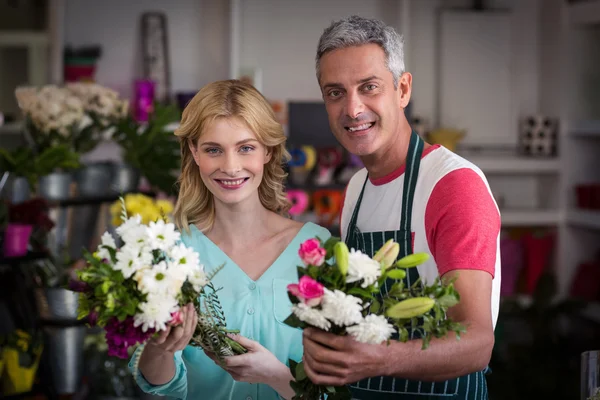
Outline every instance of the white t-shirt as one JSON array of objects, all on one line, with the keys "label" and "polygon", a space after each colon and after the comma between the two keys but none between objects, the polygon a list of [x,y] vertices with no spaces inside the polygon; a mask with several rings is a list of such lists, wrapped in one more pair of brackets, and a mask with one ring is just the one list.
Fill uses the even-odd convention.
[{"label": "white t-shirt", "polygon": [[[491,306],[493,324],[495,328],[498,315],[500,296],[501,269],[499,244],[501,223],[500,214],[486,179],[481,170],[470,162],[441,146],[435,145],[423,150],[412,210],[412,232],[413,252],[425,252],[432,256],[427,262],[417,267],[421,279],[425,282],[432,282],[435,278],[453,270],[469,269],[482,270],[490,273],[493,279]],[[405,165],[384,177],[367,182],[357,220],[357,226],[362,233],[400,230],[401,210]],[[342,239],[346,239],[348,226],[367,174],[366,169],[362,169],[353,176],[347,186],[340,219]]]}]

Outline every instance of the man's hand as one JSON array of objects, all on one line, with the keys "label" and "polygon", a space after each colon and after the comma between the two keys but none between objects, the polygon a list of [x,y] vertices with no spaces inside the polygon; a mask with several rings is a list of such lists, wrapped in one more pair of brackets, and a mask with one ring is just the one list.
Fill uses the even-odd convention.
[{"label": "man's hand", "polygon": [[382,368],[386,358],[386,344],[372,345],[361,343],[348,336],[340,336],[312,328],[305,328],[303,336],[305,372],[312,382],[319,385],[334,386],[341,386],[359,381],[363,378],[382,375]]}]

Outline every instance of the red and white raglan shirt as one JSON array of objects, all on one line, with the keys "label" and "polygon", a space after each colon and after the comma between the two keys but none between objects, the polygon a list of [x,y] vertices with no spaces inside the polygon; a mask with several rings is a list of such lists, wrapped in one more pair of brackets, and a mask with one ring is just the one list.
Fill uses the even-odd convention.
[{"label": "red and white raglan shirt", "polygon": [[[501,221],[499,211],[485,176],[477,166],[443,147],[434,144],[423,151],[412,209],[412,231],[413,253],[424,252],[432,256],[427,262],[417,267],[422,281],[431,283],[437,277],[454,270],[480,270],[488,273],[494,278],[491,303],[493,325],[495,329],[499,309],[501,270],[499,245]],[[357,220],[357,227],[362,233],[400,230],[402,197],[405,165],[384,177],[367,181]],[[363,168],[354,175],[347,185],[340,219],[342,240],[346,239],[348,226],[368,172]]]}]

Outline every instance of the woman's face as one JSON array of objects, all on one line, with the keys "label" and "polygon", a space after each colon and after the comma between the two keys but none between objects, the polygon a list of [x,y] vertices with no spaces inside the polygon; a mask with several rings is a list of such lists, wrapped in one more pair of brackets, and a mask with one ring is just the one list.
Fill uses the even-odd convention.
[{"label": "woman's face", "polygon": [[190,142],[190,148],[200,172],[201,178],[214,197],[216,201],[231,205],[241,203],[251,198],[258,198],[258,188],[262,180],[265,164],[269,162],[271,156],[266,147],[259,142],[256,136],[241,119],[234,117],[229,118],[218,118],[207,126],[199,138],[196,147]]}]

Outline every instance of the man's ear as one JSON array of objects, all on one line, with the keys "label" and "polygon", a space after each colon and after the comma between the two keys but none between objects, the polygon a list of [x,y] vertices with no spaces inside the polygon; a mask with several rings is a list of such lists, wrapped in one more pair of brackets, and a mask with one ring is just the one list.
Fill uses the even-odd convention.
[{"label": "man's ear", "polygon": [[398,88],[400,99],[400,104],[403,109],[407,107],[410,101],[412,89],[412,76],[409,72],[405,72],[399,77],[398,84]]}]

